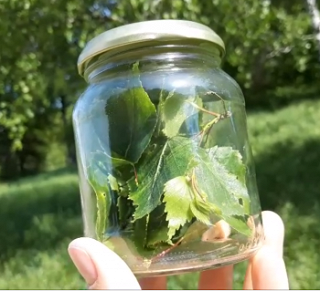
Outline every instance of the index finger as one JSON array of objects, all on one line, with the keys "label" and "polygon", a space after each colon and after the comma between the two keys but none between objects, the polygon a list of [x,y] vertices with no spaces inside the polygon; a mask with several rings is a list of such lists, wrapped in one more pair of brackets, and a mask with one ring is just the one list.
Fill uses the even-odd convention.
[{"label": "index finger", "polygon": [[288,289],[288,279],[284,262],[282,258],[283,254],[284,226],[282,219],[275,213],[270,211],[264,211],[262,214],[263,224],[265,239],[263,247],[257,252],[255,256],[250,259],[247,270],[244,285],[244,289],[250,290],[255,289]]}]

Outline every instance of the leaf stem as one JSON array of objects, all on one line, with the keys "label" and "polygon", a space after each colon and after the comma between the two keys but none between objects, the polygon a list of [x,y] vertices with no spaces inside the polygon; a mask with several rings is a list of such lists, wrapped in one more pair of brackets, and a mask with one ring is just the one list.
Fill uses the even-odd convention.
[{"label": "leaf stem", "polygon": [[214,116],[217,117],[221,116],[220,115],[219,113],[209,111],[209,110],[204,109],[204,108],[199,106],[195,103],[191,101],[187,101],[185,102],[189,102],[192,106],[201,111]]},{"label": "leaf stem", "polygon": [[152,258],[151,257],[151,262],[153,262],[158,259],[159,259],[164,256],[175,248],[181,243],[184,238],[185,237],[181,237],[176,243],[167,249],[163,251],[159,254]]},{"label": "leaf stem", "polygon": [[222,120],[231,116],[231,112],[226,109],[225,103],[222,97],[217,94],[216,92],[212,91],[208,91],[205,95],[213,94],[214,95],[218,97],[221,101],[223,105],[224,109],[224,113],[222,113],[222,114],[210,111],[204,108],[199,106],[193,102],[189,101],[188,101],[192,106],[201,111],[210,115],[215,116],[215,118],[211,121],[204,125],[203,129],[200,131],[199,135],[201,135],[199,146],[201,146],[205,135],[208,137],[209,134],[214,124],[216,124],[221,120]]},{"label": "leaf stem", "polygon": [[224,100],[223,99],[220,95],[213,91],[209,91],[204,94],[206,95],[214,95],[218,97],[221,101],[223,105],[225,114],[227,111]]},{"label": "leaf stem", "polygon": [[204,196],[201,194],[197,185],[196,177],[195,173],[195,169],[192,170],[191,181],[191,185],[194,193],[198,194],[201,198],[203,201],[204,202],[206,201]]}]

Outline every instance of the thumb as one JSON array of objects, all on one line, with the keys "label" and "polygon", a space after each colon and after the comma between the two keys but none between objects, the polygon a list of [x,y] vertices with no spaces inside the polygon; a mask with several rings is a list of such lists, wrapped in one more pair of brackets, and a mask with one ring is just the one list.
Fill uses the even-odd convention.
[{"label": "thumb", "polygon": [[134,275],[124,261],[116,254],[100,242],[90,238],[79,238],[74,240],[69,244],[68,251],[73,262],[89,287],[87,288],[92,290],[105,289],[140,289],[139,284]]}]

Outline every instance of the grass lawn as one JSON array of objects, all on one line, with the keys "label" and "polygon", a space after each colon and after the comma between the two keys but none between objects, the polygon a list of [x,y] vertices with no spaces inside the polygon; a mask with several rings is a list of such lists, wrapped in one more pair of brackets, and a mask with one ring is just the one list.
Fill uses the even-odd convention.
[{"label": "grass lawn", "polygon": [[[248,125],[255,158],[259,190],[263,209],[273,210],[281,215],[286,225],[285,252],[285,259],[289,273],[291,289],[320,289],[320,144],[320,101],[308,101],[292,105],[275,112],[260,112],[248,114]],[[85,285],[69,259],[66,249],[70,240],[82,235],[80,200],[78,192],[77,176],[74,171],[61,170],[18,181],[13,183],[0,185],[0,289],[84,289]],[[198,273],[169,278],[169,289],[196,289]],[[235,288],[240,289],[246,263],[241,263],[235,267]]]}]

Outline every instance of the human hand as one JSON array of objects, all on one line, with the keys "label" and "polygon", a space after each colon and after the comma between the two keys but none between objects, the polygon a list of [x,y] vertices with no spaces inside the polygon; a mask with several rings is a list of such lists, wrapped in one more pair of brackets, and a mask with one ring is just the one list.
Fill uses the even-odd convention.
[{"label": "human hand", "polygon": [[[84,278],[89,288],[93,290],[104,289],[166,289],[166,277],[146,278],[140,280],[140,284],[129,268],[122,259],[104,245],[95,240],[88,238],[78,238],[71,242],[68,249],[70,256],[80,273]],[[262,214],[265,237],[265,242],[261,249],[249,260],[244,282],[243,288],[247,290],[264,289],[289,289],[288,279],[283,258],[284,225],[280,217],[275,213],[265,210]],[[201,272],[198,287],[201,289],[221,290],[222,289],[231,290],[233,282],[233,266],[229,265],[221,268]]]}]

